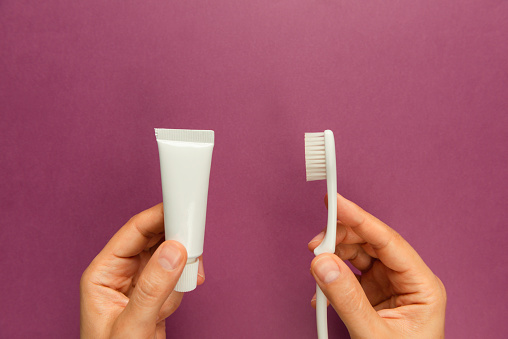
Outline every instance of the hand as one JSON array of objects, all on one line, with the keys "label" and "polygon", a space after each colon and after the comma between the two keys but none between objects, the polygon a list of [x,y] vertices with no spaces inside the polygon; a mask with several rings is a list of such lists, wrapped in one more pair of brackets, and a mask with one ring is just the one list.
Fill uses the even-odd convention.
[{"label": "hand", "polygon": [[[113,237],[83,273],[80,284],[81,320],[80,332],[82,338],[165,338],[165,319],[177,309],[182,299],[183,293],[173,291],[187,260],[187,254],[184,246],[175,241],[164,241],[163,204],[159,204],[131,218]],[[198,286],[204,282],[204,273],[201,257],[199,264]]]},{"label": "hand", "polygon": [[[444,325],[446,301],[446,294],[444,286],[440,280],[426,265],[418,254],[401,236],[388,226],[353,203],[338,195],[337,207],[338,213],[336,248],[335,254],[322,254],[313,259],[310,272],[346,326],[352,338],[444,338]],[[309,250],[316,248],[325,236],[323,231],[309,243]],[[347,260],[363,274],[356,276],[342,260]],[[315,308],[315,296],[313,302]]]}]

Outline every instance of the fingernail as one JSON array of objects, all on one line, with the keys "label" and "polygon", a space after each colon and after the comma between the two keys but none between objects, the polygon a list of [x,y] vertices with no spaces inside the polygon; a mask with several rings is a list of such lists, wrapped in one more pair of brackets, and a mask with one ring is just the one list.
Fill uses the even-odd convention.
[{"label": "fingernail", "polygon": [[317,260],[314,265],[313,269],[317,276],[319,280],[326,284],[330,283],[336,280],[340,275],[339,268],[337,264],[332,258],[326,256]]},{"label": "fingernail", "polygon": [[320,233],[313,238],[309,243],[309,244],[313,242],[321,241],[324,237],[325,236],[325,232],[324,231]]},{"label": "fingernail", "polygon": [[172,271],[178,267],[180,262],[182,258],[181,253],[175,246],[170,244],[166,244],[162,249],[159,254],[158,261],[163,268],[168,271]]}]

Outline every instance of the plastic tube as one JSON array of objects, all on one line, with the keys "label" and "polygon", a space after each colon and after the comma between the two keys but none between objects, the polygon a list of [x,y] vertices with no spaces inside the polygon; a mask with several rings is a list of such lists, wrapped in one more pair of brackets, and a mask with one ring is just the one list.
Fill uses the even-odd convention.
[{"label": "plastic tube", "polygon": [[176,240],[186,247],[188,260],[183,272],[175,288],[178,292],[188,292],[194,290],[197,282],[199,259],[203,252],[207,201],[212,154],[214,143],[214,132],[210,130],[191,130],[155,129],[159,153],[164,211],[165,240]]}]

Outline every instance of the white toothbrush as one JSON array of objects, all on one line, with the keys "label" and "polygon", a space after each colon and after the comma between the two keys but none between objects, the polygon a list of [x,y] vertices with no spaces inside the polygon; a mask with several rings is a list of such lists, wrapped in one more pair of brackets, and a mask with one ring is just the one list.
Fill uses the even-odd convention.
[{"label": "white toothbrush", "polygon": [[[314,254],[317,256],[323,253],[335,253],[337,218],[337,182],[336,167],[335,144],[333,132],[329,130],[319,133],[305,133],[305,149],[306,181],[322,180],[327,179],[328,207],[328,218],[326,234],[321,244],[314,250]],[[327,323],[327,299],[317,284],[316,289],[316,314],[318,339],[324,339],[328,338]]]}]

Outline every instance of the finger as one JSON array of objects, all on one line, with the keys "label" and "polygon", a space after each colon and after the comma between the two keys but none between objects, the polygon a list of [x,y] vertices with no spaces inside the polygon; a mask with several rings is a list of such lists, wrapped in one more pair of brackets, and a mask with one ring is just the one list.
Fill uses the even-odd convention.
[{"label": "finger", "polygon": [[203,257],[202,254],[199,258],[198,271],[197,285],[200,285],[204,283],[205,281],[205,275],[203,263]]},{"label": "finger", "polygon": [[[313,252],[313,251],[323,240],[326,234],[326,226],[322,231],[311,240],[308,244],[308,249]],[[346,235],[346,231],[342,225],[337,224],[336,235],[336,244],[340,243],[344,239]]]},{"label": "finger", "polygon": [[398,308],[402,306],[419,306],[423,304],[432,304],[437,301],[442,303],[444,296],[438,292],[432,290],[436,286],[430,287],[429,285],[423,293],[394,294],[385,294],[385,298],[378,298],[377,300],[373,300],[372,305],[375,305],[374,308],[377,312],[384,309],[394,309]]},{"label": "finger", "polygon": [[164,230],[164,222],[163,205],[160,203],[132,217],[111,239],[105,247],[100,255],[112,255],[123,258],[135,256],[145,249],[151,242],[158,242],[152,238],[158,238]]},{"label": "finger", "polygon": [[308,244],[308,248],[312,253],[316,247],[321,243],[324,238],[326,233],[325,230],[323,230],[314,237]]},{"label": "finger", "polygon": [[166,338],[166,330],[165,321],[162,321],[156,324],[155,338],[160,339]]},{"label": "finger", "polygon": [[372,266],[373,261],[374,259],[366,253],[364,249],[358,244],[337,244],[335,254],[343,260],[347,260],[356,268],[362,272],[369,270]]},{"label": "finger", "polygon": [[152,254],[153,254],[160,244],[165,241],[164,236],[164,231],[162,231],[162,232],[156,235],[152,238],[149,241],[145,248],[145,250],[147,250]]},{"label": "finger", "polygon": [[154,254],[143,271],[133,291],[128,304],[121,315],[123,321],[130,326],[148,327],[155,323],[162,306],[166,301],[173,290],[183,270],[187,259],[187,255],[184,246],[175,241],[165,241]]},{"label": "finger", "polygon": [[182,292],[173,291],[166,300],[162,306],[158,314],[157,322],[168,317],[176,311],[180,304],[182,300],[184,293]]},{"label": "finger", "polygon": [[379,259],[377,254],[376,252],[369,243],[362,243],[364,244],[360,244],[360,245],[367,254],[373,258],[375,258]]},{"label": "finger", "polygon": [[[183,293],[179,292],[173,291],[168,298],[161,308],[158,318],[159,319],[167,318],[178,308],[181,301],[183,297]],[[203,263],[203,256],[200,256],[199,259],[197,285],[200,285],[204,283],[205,279]]]},{"label": "finger", "polygon": [[347,327],[351,337],[382,337],[386,327],[377,313],[372,307],[365,294],[359,282],[353,273],[341,259],[332,254],[323,254],[315,257],[311,264],[311,272],[317,283],[344,323]]},{"label": "finger", "polygon": [[366,242],[370,245],[377,255],[380,260],[388,267],[397,272],[404,272],[412,270],[425,271],[430,271],[416,252],[399,234],[381,221],[365,211],[357,205],[338,194],[337,199],[338,218],[343,224],[347,225]]},{"label": "finger", "polygon": [[346,233],[341,243],[348,244],[358,244],[365,243],[365,240],[363,239],[359,236],[352,230],[350,226],[342,224],[339,220],[338,222],[339,227],[340,227],[344,229],[344,230],[340,232]]},{"label": "finger", "polygon": [[[336,245],[340,243],[353,244],[360,243],[364,243],[365,241],[355,233],[352,230],[349,226],[345,225],[338,221],[336,231]],[[321,233],[315,236],[308,244],[308,248],[312,253],[316,247],[322,242],[326,233],[326,226]]]},{"label": "finger", "polygon": [[[393,285],[386,273],[388,271],[394,272],[389,269],[379,260],[373,260],[371,267],[368,271],[363,271],[360,277],[360,282],[365,294],[372,305],[376,305],[384,300],[396,294],[394,290]],[[405,284],[400,281],[395,281],[395,283],[399,289]]]},{"label": "finger", "polygon": [[395,296],[393,296],[393,297],[383,301],[376,305],[374,307],[375,310],[378,311],[389,308],[391,309],[397,307],[394,302],[395,298]]}]

